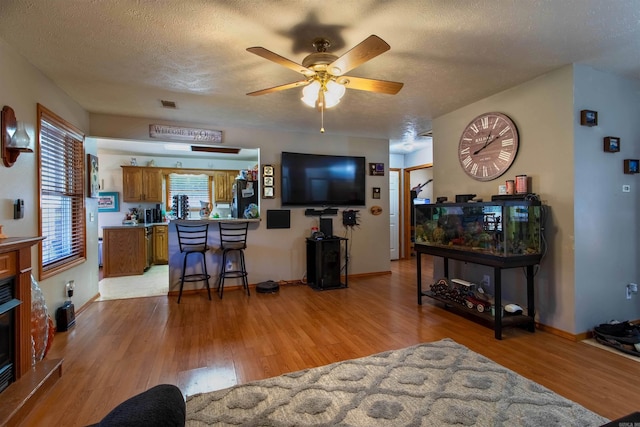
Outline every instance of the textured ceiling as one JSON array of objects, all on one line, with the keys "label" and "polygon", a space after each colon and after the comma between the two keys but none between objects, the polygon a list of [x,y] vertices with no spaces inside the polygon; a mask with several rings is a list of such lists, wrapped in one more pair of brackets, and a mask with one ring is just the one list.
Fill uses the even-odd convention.
[{"label": "textured ceiling", "polygon": [[[311,40],[322,35],[332,41],[331,52],[340,55],[374,33],[390,44],[391,50],[352,70],[348,75],[403,82],[405,86],[396,96],[349,90],[339,105],[325,113],[326,135],[336,134],[385,138],[394,143],[428,143],[428,139],[417,135],[431,129],[431,119],[570,63],[579,63],[633,78],[640,78],[640,0],[491,0],[385,1],[381,0],[265,1],[217,0],[1,0],[0,5],[0,36],[90,112],[184,121],[208,125],[215,130],[236,127],[319,132],[320,113],[301,104],[299,88],[250,98],[245,93],[300,80],[299,74],[245,51],[248,47],[261,46],[298,63],[312,50]],[[176,101],[178,109],[162,109],[160,99]]]}]

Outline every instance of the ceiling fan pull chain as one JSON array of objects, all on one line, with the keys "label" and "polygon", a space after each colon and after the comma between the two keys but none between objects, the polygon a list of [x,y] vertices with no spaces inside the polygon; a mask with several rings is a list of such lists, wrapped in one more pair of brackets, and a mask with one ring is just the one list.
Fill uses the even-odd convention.
[{"label": "ceiling fan pull chain", "polygon": [[324,89],[325,88],[321,87],[318,92],[317,106],[318,106],[321,112],[321,127],[320,132],[323,133],[325,132],[324,125],[324,112],[325,102]]}]

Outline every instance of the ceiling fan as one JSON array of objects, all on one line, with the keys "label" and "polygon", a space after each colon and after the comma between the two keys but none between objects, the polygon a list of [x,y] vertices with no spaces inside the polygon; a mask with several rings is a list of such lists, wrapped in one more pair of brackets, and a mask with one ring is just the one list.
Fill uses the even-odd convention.
[{"label": "ceiling fan", "polygon": [[[324,108],[330,108],[339,103],[347,88],[386,94],[396,94],[403,87],[403,83],[349,76],[344,74],[390,49],[389,45],[376,35],[371,35],[353,48],[339,57],[326,51],[330,46],[330,41],[323,38],[317,38],[313,42],[316,52],[310,54],[304,58],[301,65],[262,47],[249,47],[248,51],[299,73],[305,76],[303,80],[247,93],[247,95],[254,96],[300,87],[304,87],[302,102],[321,111],[323,120]],[[321,132],[325,132],[322,124]]]}]

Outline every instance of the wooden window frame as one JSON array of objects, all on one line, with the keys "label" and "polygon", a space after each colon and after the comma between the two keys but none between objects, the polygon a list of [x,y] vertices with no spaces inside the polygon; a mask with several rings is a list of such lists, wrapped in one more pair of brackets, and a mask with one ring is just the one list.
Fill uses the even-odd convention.
[{"label": "wooden window frame", "polygon": [[[46,239],[39,244],[39,279],[45,279],[76,266],[86,261],[86,212],[85,202],[86,182],[84,140],[85,136],[83,132],[40,104],[37,106],[38,171],[38,186],[40,190],[38,201],[39,234]],[[48,214],[57,215],[67,224],[62,227],[70,231],[70,235],[60,236],[47,236],[47,229],[59,230],[58,226],[51,226]],[[65,249],[59,249],[60,254],[46,260],[44,258],[50,251],[44,249],[44,245],[56,245]],[[58,203],[46,203],[59,197]],[[62,201],[69,208],[64,212],[64,207]]]}]

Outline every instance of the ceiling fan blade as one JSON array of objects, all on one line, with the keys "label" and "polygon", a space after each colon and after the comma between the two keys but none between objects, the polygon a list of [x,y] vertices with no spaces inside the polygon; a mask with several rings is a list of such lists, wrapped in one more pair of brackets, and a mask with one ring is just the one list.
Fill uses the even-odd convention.
[{"label": "ceiling fan blade", "polygon": [[360,90],[394,95],[394,94],[398,93],[403,86],[403,83],[383,80],[378,80],[348,76],[344,76],[337,79],[337,83],[342,84],[347,88]]},{"label": "ceiling fan blade", "polygon": [[248,93],[246,94],[252,96],[256,96],[270,93],[299,87],[306,86],[312,81],[308,80],[299,81],[290,83],[269,88],[261,90]]},{"label": "ceiling fan blade", "polygon": [[338,76],[342,75],[375,57],[385,52],[390,49],[390,46],[382,39],[375,35],[371,35],[366,39],[341,56],[333,62],[327,66],[327,70],[333,75]]},{"label": "ceiling fan blade", "polygon": [[307,76],[315,75],[315,71],[295,62],[281,56],[262,47],[251,47],[246,50],[266,59],[297,72]]}]

